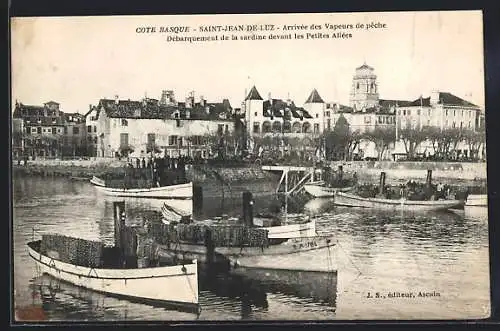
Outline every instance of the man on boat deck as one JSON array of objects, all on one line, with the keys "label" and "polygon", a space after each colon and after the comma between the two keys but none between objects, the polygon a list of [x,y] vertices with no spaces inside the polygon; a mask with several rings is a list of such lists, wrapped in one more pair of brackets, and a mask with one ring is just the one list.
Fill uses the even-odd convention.
[{"label": "man on boat deck", "polygon": [[140,168],[140,159],[138,158],[136,158],[136,168]]}]

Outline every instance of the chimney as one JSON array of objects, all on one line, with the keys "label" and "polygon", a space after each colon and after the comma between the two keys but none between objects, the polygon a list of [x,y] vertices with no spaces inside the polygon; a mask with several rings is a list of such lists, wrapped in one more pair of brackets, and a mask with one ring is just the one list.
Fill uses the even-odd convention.
[{"label": "chimney", "polygon": [[185,110],[185,115],[186,119],[189,119],[190,117],[190,110],[188,109]]},{"label": "chimney", "polygon": [[205,101],[203,97],[204,96],[200,96],[200,104],[203,108],[205,105]]},{"label": "chimney", "polygon": [[89,110],[92,110],[92,104],[89,104]]},{"label": "chimney", "polygon": [[205,108],[206,114],[210,114],[210,107],[209,106],[205,106]]},{"label": "chimney", "polygon": [[268,94],[268,99],[271,104],[272,104],[272,99],[270,91]]},{"label": "chimney", "polygon": [[115,95],[115,104],[118,104],[119,102],[119,96],[117,95]]}]

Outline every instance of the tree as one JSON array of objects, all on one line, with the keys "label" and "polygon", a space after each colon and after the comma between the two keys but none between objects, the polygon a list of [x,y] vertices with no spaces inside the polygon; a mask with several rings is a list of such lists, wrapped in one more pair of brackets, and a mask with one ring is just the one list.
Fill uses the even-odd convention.
[{"label": "tree", "polygon": [[389,148],[389,145],[395,141],[395,133],[396,135],[395,127],[381,127],[377,126],[374,130],[366,131],[362,136],[362,138],[370,141],[374,143],[378,154],[378,160],[381,160],[385,151]]},{"label": "tree", "polygon": [[414,128],[408,125],[406,128],[400,130],[399,137],[402,141],[405,147],[405,149],[408,159],[414,159],[416,155],[416,152],[421,143],[425,141],[427,138],[428,133],[426,128],[422,129]]},{"label": "tree", "polygon": [[359,130],[352,131],[349,124],[344,116],[340,116],[335,125],[334,130],[325,132],[321,139],[325,141],[325,146],[327,158],[333,158],[337,154],[342,154],[344,159],[347,160],[351,159],[353,152],[359,144],[362,136]]},{"label": "tree", "polygon": [[464,130],[457,128],[448,128],[442,129],[435,127],[429,127],[424,130],[429,140],[432,144],[435,152],[441,159],[447,160],[451,158],[453,152],[456,148],[458,144],[463,138]]},{"label": "tree", "polygon": [[468,146],[470,153],[469,157],[473,159],[478,160],[479,158],[479,151],[481,147],[482,146],[483,146],[486,140],[486,137],[484,132],[480,132],[468,129],[463,131],[463,137],[464,141],[468,144]]}]

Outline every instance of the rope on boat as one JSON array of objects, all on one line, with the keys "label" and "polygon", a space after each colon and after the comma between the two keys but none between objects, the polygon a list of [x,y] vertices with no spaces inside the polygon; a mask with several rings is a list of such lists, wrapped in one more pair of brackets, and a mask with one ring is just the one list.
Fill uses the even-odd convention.
[{"label": "rope on boat", "polygon": [[338,240],[337,238],[336,242],[337,240],[337,245],[341,248],[345,255],[348,259],[349,261],[355,268],[358,272],[358,276],[364,273],[362,273],[362,272],[352,260],[349,256],[345,251]]},{"label": "rope on boat", "polygon": [[194,289],[192,284],[191,283],[189,276],[188,274],[187,276],[187,270],[184,264],[183,264],[181,269],[186,275],[187,281],[191,291],[195,300],[197,299],[197,290]]}]

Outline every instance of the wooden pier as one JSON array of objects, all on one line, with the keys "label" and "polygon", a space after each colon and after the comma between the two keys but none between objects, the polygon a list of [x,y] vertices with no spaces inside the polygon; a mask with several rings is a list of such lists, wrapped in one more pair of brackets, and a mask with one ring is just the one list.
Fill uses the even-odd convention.
[{"label": "wooden pier", "polygon": [[281,177],[276,190],[276,194],[283,193],[286,195],[291,195],[299,192],[303,189],[303,185],[307,182],[312,182],[320,179],[315,177],[315,167],[291,166],[262,166],[262,170],[274,172],[281,172]]}]

